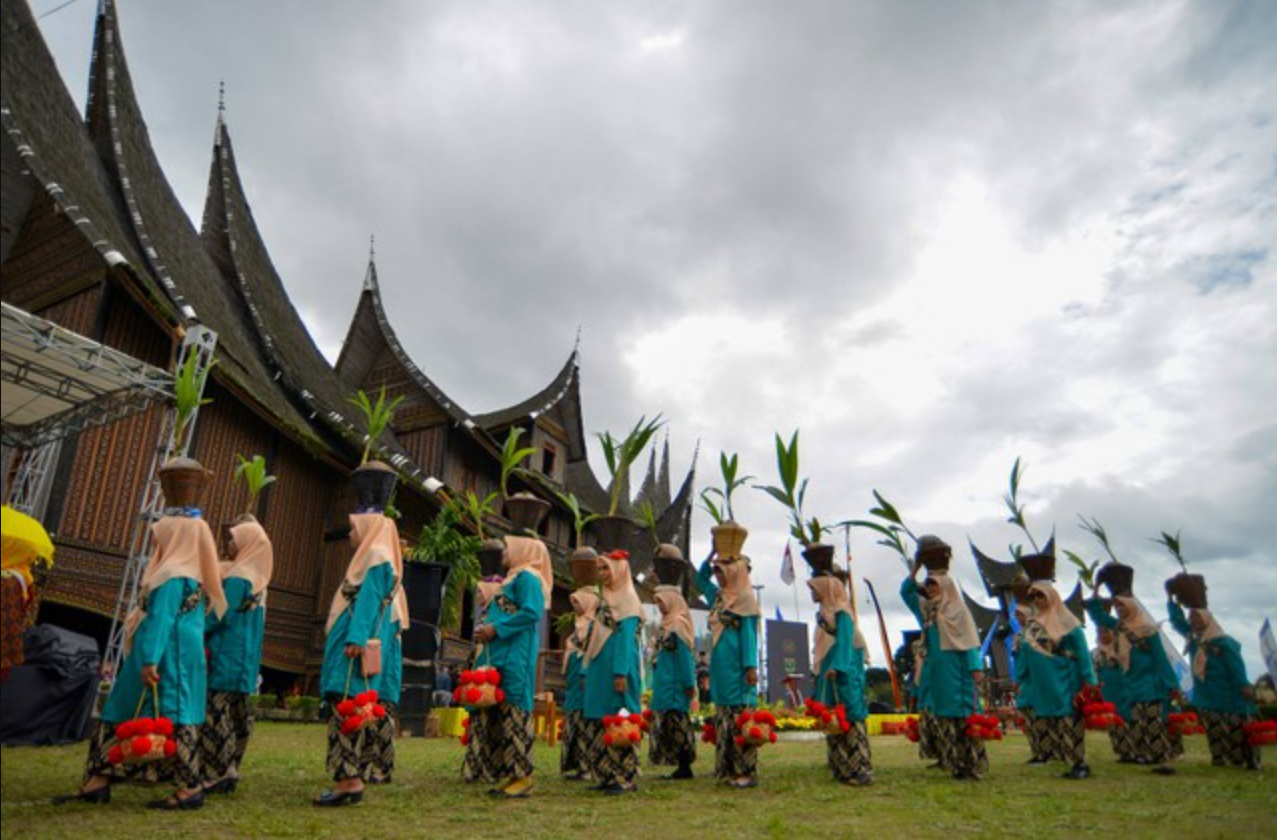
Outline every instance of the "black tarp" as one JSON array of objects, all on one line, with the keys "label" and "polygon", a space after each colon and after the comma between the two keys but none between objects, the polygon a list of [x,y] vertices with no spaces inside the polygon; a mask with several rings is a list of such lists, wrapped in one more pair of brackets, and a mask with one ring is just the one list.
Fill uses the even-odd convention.
[{"label": "black tarp", "polygon": [[98,672],[100,660],[97,643],[92,638],[50,625],[40,625],[29,629],[24,640],[26,664],[12,668],[0,687],[0,740],[5,746],[26,745],[53,745],[74,742],[87,736],[100,679]]}]

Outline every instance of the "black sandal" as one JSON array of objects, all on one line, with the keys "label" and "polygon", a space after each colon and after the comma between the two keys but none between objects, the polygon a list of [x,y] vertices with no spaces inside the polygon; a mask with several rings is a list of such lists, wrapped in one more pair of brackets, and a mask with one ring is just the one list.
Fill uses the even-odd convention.
[{"label": "black sandal", "polygon": [[111,800],[111,786],[107,784],[89,791],[82,790],[72,794],[56,796],[52,800],[53,805],[62,805],[77,802],[96,805],[103,804],[109,804]]},{"label": "black sandal", "polygon": [[311,802],[317,807],[338,807],[357,804],[362,801],[363,790],[340,792],[329,791],[324,792]]},{"label": "black sandal", "polygon": [[175,794],[169,797],[148,802],[146,808],[154,810],[177,811],[182,810],[196,810],[203,807],[205,800],[205,795],[202,791],[185,798],[180,798]]}]

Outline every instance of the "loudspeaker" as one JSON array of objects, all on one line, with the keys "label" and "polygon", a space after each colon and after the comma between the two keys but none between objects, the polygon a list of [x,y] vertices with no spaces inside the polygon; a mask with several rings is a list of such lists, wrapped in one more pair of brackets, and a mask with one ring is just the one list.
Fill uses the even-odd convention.
[{"label": "loudspeaker", "polygon": [[406,660],[431,661],[436,657],[439,641],[439,622],[443,589],[450,570],[450,566],[434,563],[406,563],[404,569],[404,585],[410,613],[410,627],[403,629],[403,655]]}]

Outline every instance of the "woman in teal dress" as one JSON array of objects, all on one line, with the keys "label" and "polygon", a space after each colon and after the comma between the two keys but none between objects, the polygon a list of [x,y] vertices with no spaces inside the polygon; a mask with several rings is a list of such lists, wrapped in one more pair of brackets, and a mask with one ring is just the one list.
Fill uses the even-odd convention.
[{"label": "woman in teal dress", "polygon": [[509,535],[505,540],[504,562],[507,572],[501,591],[488,604],[483,623],[476,632],[475,640],[485,646],[477,664],[490,665],[499,671],[504,699],[496,705],[473,711],[471,719],[482,724],[478,729],[471,723],[470,738],[480,738],[479,752],[484,755],[498,781],[491,792],[505,798],[529,797],[533,787],[532,747],[535,739],[533,709],[540,639],[538,629],[553,587],[553,580],[548,549],[539,539]]},{"label": "woman in teal dress", "polygon": [[1064,778],[1079,780],[1091,776],[1085,753],[1085,722],[1075,701],[1084,686],[1094,686],[1096,681],[1088,645],[1079,621],[1069,611],[1051,582],[1054,572],[1054,558],[1047,555],[1036,555],[1044,560],[1042,570],[1029,586],[1027,597],[1028,616],[1023,628],[1022,642],[1016,657],[1016,679],[1022,686],[1031,684],[1034,714],[1032,726],[1036,729],[1040,760],[1058,759],[1070,768]]},{"label": "woman in teal dress", "polygon": [[750,743],[738,744],[735,738],[742,733],[736,722],[738,716],[757,705],[759,627],[760,611],[753,587],[747,557],[707,559],[698,571],[698,586],[711,605],[708,623],[711,634],[710,667],[711,698],[715,706],[716,776],[721,782],[737,788],[757,787],[758,782],[758,748]]},{"label": "woman in teal dress", "polygon": [[[328,712],[328,746],[326,767],[334,782],[333,787],[312,801],[316,806],[327,807],[355,804],[363,799],[362,749],[367,735],[366,728],[349,735],[342,731],[342,720],[336,709],[341,700],[369,690],[380,690],[381,675],[385,670],[390,651],[389,638],[392,621],[388,615],[402,576],[402,556],[398,531],[394,521],[379,512],[350,514],[350,539],[355,550],[343,580],[332,600],[327,621],[327,638],[319,686]],[[364,675],[361,660],[364,649],[373,639],[379,641],[382,649],[382,671],[374,675]]]},{"label": "woman in teal dress", "polygon": [[[1213,766],[1233,765],[1256,771],[1262,769],[1260,748],[1250,745],[1244,726],[1255,719],[1254,689],[1249,680],[1238,642],[1224,632],[1206,605],[1204,583],[1195,596],[1180,594],[1181,602],[1176,602],[1173,578],[1167,582],[1168,599],[1167,608],[1172,626],[1188,640],[1188,655],[1192,664],[1193,682],[1192,700],[1206,730]],[[1183,600],[1192,604],[1186,617]]]},{"label": "woman in teal dress", "polygon": [[675,766],[676,770],[663,778],[671,780],[693,779],[692,765],[695,761],[697,732],[690,718],[691,703],[696,694],[696,678],[692,652],[695,645],[695,633],[690,611],[679,587],[671,585],[661,585],[656,588],[654,598],[661,616],[660,629],[654,644],[653,669],[653,690],[650,706],[654,715],[650,744],[649,763],[655,766]]},{"label": "woman in teal dress", "polygon": [[1111,628],[1098,627],[1097,644],[1092,653],[1092,663],[1105,701],[1113,703],[1123,723],[1107,729],[1111,747],[1119,763],[1135,763],[1130,746],[1129,729],[1126,723],[1130,716],[1130,705],[1126,698],[1123,671],[1116,650],[1116,634]]},{"label": "woman in teal dress", "polygon": [[361,775],[366,783],[382,785],[391,783],[395,765],[395,737],[398,727],[398,711],[402,690],[402,633],[409,625],[409,609],[403,583],[396,587],[392,603],[390,629],[385,639],[386,653],[380,678],[379,701],[388,713],[370,725],[366,733],[361,760]]},{"label": "woman in teal dress", "polygon": [[597,563],[602,600],[597,609],[585,657],[586,673],[584,707],[585,726],[589,734],[589,762],[599,790],[611,796],[636,791],[639,769],[639,750],[637,745],[607,745],[603,718],[624,711],[634,714],[641,713],[641,656],[639,644],[641,603],[633,584],[627,552],[614,551],[599,558]]},{"label": "woman in teal dress", "polygon": [[[497,765],[493,764],[494,757],[483,749],[488,743],[484,729],[486,718],[481,715],[469,715],[468,725],[462,768],[462,781],[468,784],[477,783],[491,784],[501,781]],[[502,591],[505,578],[494,576],[476,583],[474,599],[475,631],[479,629],[486,619],[488,607]],[[487,664],[484,658],[484,645],[476,643],[473,655],[476,662]]]},{"label": "woman in teal dress", "polygon": [[267,591],[273,570],[273,547],[265,531],[251,515],[245,514],[231,527],[226,552],[231,561],[220,564],[228,610],[220,620],[210,613],[207,620],[205,645],[209,657],[207,713],[200,740],[203,786],[206,793],[232,793],[238,785],[240,766],[254,725],[249,698],[256,693],[264,633]]},{"label": "woman in teal dress", "polygon": [[561,742],[560,771],[565,780],[576,781],[589,778],[588,737],[583,718],[586,672],[584,661],[592,624],[599,602],[598,590],[595,586],[581,587],[569,597],[575,616],[573,631],[567,638],[563,665],[566,683],[564,706],[563,738]]},{"label": "woman in teal dress", "polygon": [[[150,803],[149,807],[167,810],[200,808],[204,801],[199,763],[199,729],[205,720],[207,669],[204,644],[205,606],[218,619],[227,611],[213,535],[197,509],[172,509],[152,526],[153,550],[140,583],[137,603],[124,622],[124,657],[91,739],[84,780],[78,793],[55,800],[109,803],[111,782],[135,777],[148,782],[172,777],[179,787],[173,795]],[[172,720],[177,749],[174,757],[143,765],[112,764],[108,758],[117,724],[142,716],[162,716]]]},{"label": "woman in teal dress", "polygon": [[864,691],[865,644],[852,615],[850,598],[845,580],[829,574],[813,578],[807,583],[819,608],[813,656],[817,701],[832,709],[841,705],[850,728],[845,732],[826,735],[828,765],[836,780],[852,786],[864,786],[872,783],[873,773],[871,752],[865,720],[866,714]]},{"label": "woman in teal dress", "polygon": [[[1088,613],[1096,626],[1114,630],[1116,637],[1116,653],[1122,668],[1125,698],[1130,705],[1129,729],[1131,750],[1136,764],[1153,765],[1154,772],[1164,775],[1174,774],[1173,760],[1183,748],[1169,732],[1166,720],[1172,697],[1178,693],[1178,684],[1156,624],[1132,593],[1133,569],[1110,562],[1097,575],[1097,583],[1103,582],[1114,596],[1111,601],[1116,617],[1107,612],[1108,602],[1095,596],[1085,601]],[[1113,568],[1120,568],[1123,574],[1114,574]]]}]

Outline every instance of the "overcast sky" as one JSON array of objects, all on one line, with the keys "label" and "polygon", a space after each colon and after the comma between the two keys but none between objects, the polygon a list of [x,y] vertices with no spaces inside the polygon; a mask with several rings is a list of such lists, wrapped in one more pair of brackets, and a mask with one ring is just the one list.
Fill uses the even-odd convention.
[{"label": "overcast sky", "polygon": [[[1191,570],[1206,574],[1220,623],[1241,641],[1253,678],[1261,672],[1256,632],[1277,601],[1277,65],[1277,5],[1267,2],[642,2],[119,2],[124,45],[155,146],[171,182],[196,223],[202,212],[220,79],[226,82],[227,118],[256,219],[297,307],[322,349],[334,359],[358,298],[372,233],[391,320],[415,361],[461,406],[478,413],[516,402],[549,382],[567,357],[580,326],[586,430],[622,432],[642,414],[668,417],[675,471],[685,471],[699,439],[701,485],[716,478],[718,451],[740,452],[743,471],[774,483],[773,433],[801,429],[801,472],[811,479],[807,510],[828,522],[864,515],[878,487],[920,532],[935,532],[961,548],[954,568],[970,592],[979,592],[966,539],[1001,557],[1017,535],[999,502],[1013,459],[1024,456],[1029,525],[1040,540],[1057,527],[1062,546],[1098,558],[1098,546],[1075,526],[1078,513],[1099,518],[1137,574],[1137,592],[1163,618],[1162,580],[1177,567],[1149,537],[1181,528]],[[768,614],[794,615],[794,593],[778,581],[786,514],[758,491],[741,491],[737,502]],[[84,104],[95,3],[82,0],[40,22],[71,91]],[[856,532],[856,575],[876,582],[893,636],[914,624],[897,599],[901,565]],[[710,521],[698,513],[692,547],[704,555]],[[877,627],[865,627],[879,665]],[[38,15],[62,0],[33,0]]]}]

